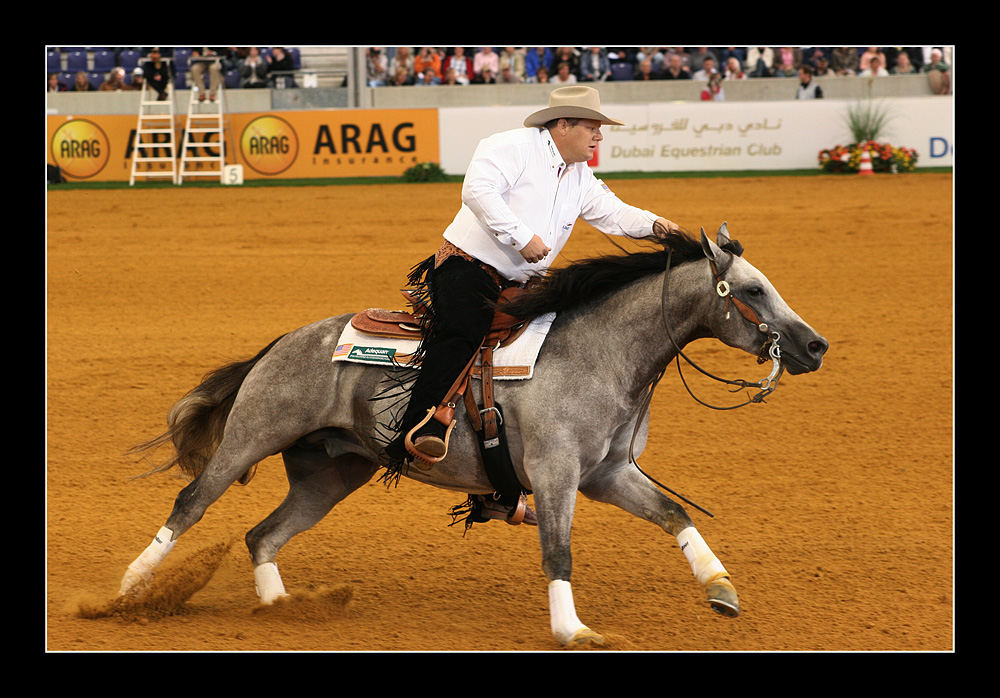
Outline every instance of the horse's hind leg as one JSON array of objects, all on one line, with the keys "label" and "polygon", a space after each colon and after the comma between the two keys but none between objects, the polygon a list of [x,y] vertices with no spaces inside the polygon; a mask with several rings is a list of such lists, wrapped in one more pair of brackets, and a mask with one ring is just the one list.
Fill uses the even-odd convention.
[{"label": "horse's hind leg", "polygon": [[378,466],[357,455],[349,453],[331,457],[323,449],[297,445],[283,452],[289,487],[287,496],[274,512],[247,533],[246,542],[254,567],[254,577],[258,595],[264,604],[269,604],[285,594],[285,589],[274,560],[281,547],[297,534],[309,529],[324,517],[334,506],[371,479]]},{"label": "horse's hind leg", "polygon": [[258,449],[251,451],[232,448],[234,440],[227,437],[222,442],[201,474],[179,492],[175,500],[173,509],[166,522],[143,552],[128,567],[121,582],[119,597],[140,589],[149,582],[156,568],[166,557],[180,536],[201,519],[208,507],[213,503],[241,476],[252,466],[270,454],[267,450]]},{"label": "horse's hind leg", "polygon": [[683,507],[664,495],[631,464],[602,468],[599,477],[588,482],[580,488],[584,495],[595,500],[613,504],[639,517],[655,524],[675,537],[697,580],[705,587],[706,597],[711,607],[723,615],[734,616],[739,614],[738,598],[729,573],[704,540]]}]

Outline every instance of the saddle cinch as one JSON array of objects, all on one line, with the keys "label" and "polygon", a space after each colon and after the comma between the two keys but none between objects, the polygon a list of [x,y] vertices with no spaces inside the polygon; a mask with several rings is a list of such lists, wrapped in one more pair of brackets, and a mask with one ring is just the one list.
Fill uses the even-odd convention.
[{"label": "saddle cinch", "polygon": [[[522,517],[525,504],[524,494],[529,493],[521,484],[514,472],[506,442],[503,426],[502,407],[495,402],[493,387],[493,353],[497,348],[511,344],[528,326],[530,319],[519,318],[497,310],[479,349],[475,352],[436,408],[430,408],[426,416],[410,433],[414,432],[433,418],[446,427],[445,445],[456,422],[454,415],[459,400],[464,400],[467,414],[474,429],[479,434],[479,444],[489,478],[501,502],[518,509]],[[400,292],[414,310],[413,312],[369,308],[354,315],[350,323],[357,331],[375,336],[419,340],[422,336],[420,319],[424,308],[411,290],[404,289]],[[481,379],[482,404],[478,406],[468,386],[473,375]],[[501,291],[498,304],[509,302],[526,289],[519,287],[509,287]],[[430,464],[438,462],[444,458],[421,455],[420,459]],[[409,433],[406,438],[408,451],[412,453]]]}]

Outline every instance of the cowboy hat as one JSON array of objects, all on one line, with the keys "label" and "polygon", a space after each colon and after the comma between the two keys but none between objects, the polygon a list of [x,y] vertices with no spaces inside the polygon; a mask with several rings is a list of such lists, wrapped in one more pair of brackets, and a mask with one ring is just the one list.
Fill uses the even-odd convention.
[{"label": "cowboy hat", "polygon": [[577,118],[597,120],[603,124],[616,125],[624,125],[624,122],[608,117],[601,113],[599,93],[596,89],[585,86],[568,86],[555,89],[550,93],[549,106],[530,115],[523,121],[526,127],[541,126],[553,119],[560,118]]}]

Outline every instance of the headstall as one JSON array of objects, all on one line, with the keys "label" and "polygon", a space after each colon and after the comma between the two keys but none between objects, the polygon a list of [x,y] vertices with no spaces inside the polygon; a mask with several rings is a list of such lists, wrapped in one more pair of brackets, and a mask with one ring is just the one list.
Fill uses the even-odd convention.
[{"label": "headstall", "polygon": [[664,277],[661,304],[661,314],[668,337],[678,353],[686,362],[703,374],[717,381],[735,386],[732,392],[756,387],[760,391],[742,403],[730,406],[717,406],[706,403],[694,395],[684,378],[678,360],[677,369],[682,381],[691,396],[702,405],[718,410],[729,410],[764,401],[764,398],[776,389],[778,380],[783,372],[779,344],[780,334],[770,329],[751,306],[733,294],[729,284],[724,277],[736,256],[740,256],[743,248],[738,241],[731,241],[722,247],[731,255],[722,269],[718,269],[714,260],[709,260],[716,284],[715,289],[718,296],[726,301],[726,318],[731,317],[731,307],[734,306],[743,318],[756,327],[766,338],[757,354],[757,363],[763,363],[769,359],[772,361],[772,371],[767,377],[759,381],[753,382],[740,379],[731,380],[718,377],[701,368],[687,356],[673,338],[666,313],[668,288],[672,250],[668,251],[667,268]]}]

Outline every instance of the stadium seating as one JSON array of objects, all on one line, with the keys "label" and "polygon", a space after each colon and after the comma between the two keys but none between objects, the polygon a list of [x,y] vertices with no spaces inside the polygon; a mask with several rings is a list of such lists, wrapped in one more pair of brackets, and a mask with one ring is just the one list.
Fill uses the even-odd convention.
[{"label": "stadium seating", "polygon": [[88,57],[86,51],[80,50],[71,51],[65,52],[66,64],[66,70],[71,72],[84,71],[88,71]]},{"label": "stadium seating", "polygon": [[173,54],[174,64],[177,71],[180,72],[189,70],[189,63],[192,52],[192,48],[180,47],[174,47]]},{"label": "stadium seating", "polygon": [[110,72],[112,68],[116,66],[116,58],[113,52],[107,49],[103,49],[94,52],[93,57],[93,71],[101,73],[105,73]]},{"label": "stadium seating", "polygon": [[[134,70],[142,59],[142,52],[133,47],[47,46],[47,73],[71,74],[81,71],[106,75],[117,64],[123,68],[129,81]],[[301,71],[305,70],[309,87],[316,87],[346,84],[347,51],[341,47],[291,47],[284,47],[291,58],[295,76],[287,83],[291,88],[303,83]],[[610,80],[620,82],[633,81],[636,64],[636,50],[615,47],[609,50],[612,62]],[[188,89],[192,47],[166,47],[165,54],[172,58],[176,89]],[[224,83],[230,89],[239,89],[240,78],[231,65],[224,73]],[[742,61],[746,61],[746,47],[736,47],[733,53]],[[260,46],[261,57],[273,56],[273,46]],[[816,51],[828,52],[830,47],[808,47],[811,56]],[[868,47],[856,47],[860,55]],[[720,63],[728,51],[721,50]],[[387,52],[394,51],[396,47],[387,47]],[[282,83],[271,87],[283,87]],[[279,82],[286,82],[286,77]]]},{"label": "stadium seating", "polygon": [[131,73],[138,64],[141,57],[141,53],[138,50],[130,49],[128,50],[124,50],[119,53],[119,64],[125,69],[127,73]]},{"label": "stadium seating", "polygon": [[628,81],[633,79],[633,67],[631,63],[623,62],[616,62],[611,65],[611,79],[615,81]]}]

